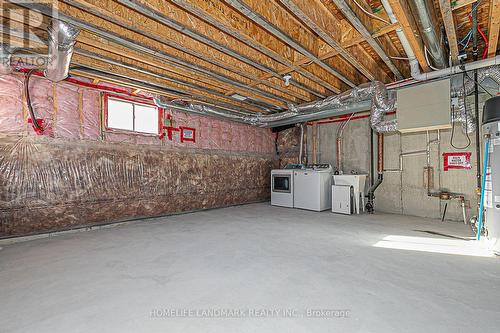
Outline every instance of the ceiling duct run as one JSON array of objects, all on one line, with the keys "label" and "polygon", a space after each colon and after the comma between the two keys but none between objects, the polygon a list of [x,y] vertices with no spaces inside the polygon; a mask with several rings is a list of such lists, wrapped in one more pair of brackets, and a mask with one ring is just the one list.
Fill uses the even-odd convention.
[{"label": "ceiling duct run", "polygon": [[[461,123],[464,132],[471,133],[475,131],[476,127],[476,123],[475,116],[470,108],[466,109],[466,102],[465,97],[469,95],[473,92],[475,87],[473,79],[464,73],[465,77],[464,84],[457,85],[451,89],[451,98],[457,98],[457,107],[452,114],[452,122]],[[477,70],[477,81],[480,85],[485,79],[490,78],[498,84],[500,85],[500,66],[492,66],[490,67],[482,68]],[[464,81],[460,80],[460,84]]]},{"label": "ceiling duct run", "polygon": [[[389,97],[387,89],[383,83],[378,81],[373,81],[353,88],[338,95],[315,101],[298,105],[290,104],[287,111],[267,115],[246,113],[205,104],[179,101],[168,101],[161,96],[154,99],[156,106],[206,115],[263,127],[274,127],[326,118],[345,114],[371,110],[370,125],[377,132],[386,133],[398,131],[397,119],[385,120],[385,115],[396,110],[396,98]],[[458,97],[459,107],[452,113],[452,122],[459,123],[469,133],[475,131],[475,119],[471,111],[466,109],[463,96],[469,95],[474,87],[474,81],[466,76],[465,87],[459,86],[452,88],[450,93],[452,98]],[[478,69],[478,82],[480,83],[488,77],[500,84],[500,66],[492,66]],[[443,76],[449,76],[448,70]]]},{"label": "ceiling duct run", "polygon": [[58,82],[63,80],[68,76],[70,64],[74,49],[74,45],[77,37],[80,31],[79,29],[65,22],[57,20],[52,20],[48,30],[48,41],[49,47],[47,64],[47,68],[44,75],[50,80],[54,82]]},{"label": "ceiling duct run", "polygon": [[289,110],[278,113],[266,115],[258,114],[256,115],[240,113],[204,104],[188,103],[184,103],[181,101],[170,102],[161,97],[158,97],[154,99],[156,105],[164,108],[171,108],[194,113],[220,117],[235,121],[263,127],[273,127],[302,122],[355,112],[366,111],[371,109],[375,116],[372,125],[377,131],[394,131],[397,127],[395,120],[383,121],[383,115],[394,110],[394,106],[395,100],[388,98],[386,89],[384,84],[377,81],[373,81],[353,88],[338,95],[332,96],[325,99],[299,105],[289,104]]}]

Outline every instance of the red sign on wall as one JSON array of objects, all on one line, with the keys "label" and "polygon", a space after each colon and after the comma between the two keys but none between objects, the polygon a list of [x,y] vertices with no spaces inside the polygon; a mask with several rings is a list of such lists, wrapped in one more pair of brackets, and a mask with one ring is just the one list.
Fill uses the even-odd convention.
[{"label": "red sign on wall", "polygon": [[196,142],[196,138],[195,140],[196,134],[196,129],[194,128],[180,126],[179,128],[181,136],[180,134],[180,137],[181,143],[188,141],[189,142]]},{"label": "red sign on wall", "polygon": [[471,169],[471,165],[470,160],[471,156],[471,152],[453,152],[451,153],[443,153],[444,163],[444,171],[448,171],[450,169]]}]

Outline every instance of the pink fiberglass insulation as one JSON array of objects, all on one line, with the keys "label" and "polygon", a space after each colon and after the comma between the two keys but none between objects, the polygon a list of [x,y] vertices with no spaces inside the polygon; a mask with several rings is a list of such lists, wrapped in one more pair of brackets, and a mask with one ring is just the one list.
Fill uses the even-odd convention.
[{"label": "pink fiberglass insulation", "polygon": [[23,93],[23,80],[21,76],[6,75],[4,76],[0,76],[0,132],[7,134],[16,134],[21,132],[25,129],[25,124],[23,110],[23,102],[21,97]]},{"label": "pink fiberglass insulation", "polygon": [[77,86],[71,85],[58,85],[54,92],[54,110],[55,114],[53,118],[55,121],[53,125],[54,131],[54,136],[59,138],[78,139],[82,131],[81,121],[80,117],[81,117],[79,106],[79,101],[80,95]]},{"label": "pink fiberglass insulation", "polygon": [[97,140],[100,139],[99,107],[100,103],[100,92],[93,90],[80,88],[83,95],[82,107],[83,109],[83,139]]},{"label": "pink fiberglass insulation", "polygon": [[[66,82],[53,83],[43,78],[32,75],[30,79],[30,92],[33,108],[37,119],[43,119],[46,128],[44,135],[59,138],[75,140],[101,140],[120,143],[164,146],[176,150],[185,148],[267,153],[274,153],[274,140],[270,130],[205,116],[172,110],[164,110],[163,123],[167,125],[166,118],[168,114],[173,119],[171,126],[178,130],[172,131],[172,140],[167,135],[161,139],[155,135],[147,135],[117,131],[101,131],[101,103],[102,93],[95,89],[80,86]],[[8,75],[0,77],[0,131],[9,134],[24,134],[28,128],[28,135],[37,135],[23,120],[23,111],[29,119],[27,110],[23,110],[24,99],[23,94],[23,85],[25,78],[20,75]],[[195,128],[195,142],[188,141],[181,142],[181,133],[179,127]],[[100,86],[131,92],[133,90],[108,83],[99,83]],[[144,93],[143,97],[150,98],[152,94]]]}]

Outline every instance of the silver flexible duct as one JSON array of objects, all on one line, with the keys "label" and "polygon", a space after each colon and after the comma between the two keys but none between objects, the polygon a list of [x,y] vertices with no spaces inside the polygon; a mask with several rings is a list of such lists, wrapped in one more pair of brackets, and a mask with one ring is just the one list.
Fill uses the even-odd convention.
[{"label": "silver flexible duct", "polygon": [[[466,108],[466,96],[470,95],[474,90],[474,80],[468,76],[466,76],[463,85],[459,84],[451,88],[451,98],[458,98],[457,107],[452,114],[452,122],[462,123],[463,132],[471,133],[475,131],[475,117],[471,108]],[[481,68],[477,70],[477,80],[480,85],[485,79],[490,78],[498,84],[500,85],[500,66],[492,66],[490,67]]]},{"label": "silver flexible duct", "polygon": [[57,82],[64,80],[68,76],[71,59],[73,52],[73,48],[80,30],[77,28],[65,22],[57,20],[53,20],[48,29],[48,40],[49,48],[47,66],[45,73],[46,78],[52,81]]},{"label": "silver flexible duct", "polygon": [[349,110],[350,106],[354,109],[355,105],[362,101],[371,100],[371,117],[370,122],[372,127],[375,131],[384,133],[397,131],[397,120],[384,120],[384,115],[395,110],[395,99],[388,98],[386,87],[382,82],[377,81],[373,81],[369,83],[362,84],[338,95],[329,97],[325,99],[303,104],[298,106],[291,105],[289,109],[300,114],[307,113],[316,113],[328,109],[345,109]]},{"label": "silver flexible duct", "polygon": [[[500,84],[500,66],[493,66],[489,67],[482,68],[477,70],[478,79],[478,83],[482,83],[485,79],[489,78],[493,80],[498,84]],[[452,92],[451,97],[458,97],[463,96],[465,91],[465,95],[471,94],[474,90],[474,80],[466,75],[465,82],[464,86],[460,85],[452,87]]]},{"label": "silver flexible duct", "polygon": [[2,44],[0,48],[0,75],[4,75],[9,74],[12,72],[11,63],[10,65],[11,59],[11,53],[8,48],[6,44]]},{"label": "silver flexible duct", "polygon": [[268,115],[256,114],[245,114],[204,104],[184,103],[167,101],[160,97],[153,98],[157,106],[164,108],[170,108],[200,114],[208,115],[263,127],[274,127],[288,124],[301,122],[349,113],[371,110],[372,114],[371,125],[377,132],[392,132],[397,130],[397,124],[396,120],[384,121],[384,115],[388,112],[395,111],[395,100],[388,98],[387,91],[384,84],[378,81],[373,81],[353,88],[341,94],[329,97],[325,99],[299,105],[290,104],[288,111]]},{"label": "silver flexible duct", "polygon": [[[389,98],[387,90],[384,84],[378,81],[374,81],[369,83],[365,83],[342,93],[328,98],[298,105],[290,104],[288,111],[268,115],[245,113],[204,104],[186,103],[171,101],[166,101],[161,96],[154,99],[157,106],[217,117],[263,127],[273,127],[303,122],[356,112],[371,110],[370,124],[375,131],[381,133],[390,133],[398,130],[398,124],[396,119],[384,120],[386,114],[396,110],[396,98]],[[465,113],[464,98],[459,98],[459,106],[452,115],[452,121],[460,123],[469,133],[475,130],[475,116],[469,111]],[[496,66],[485,68],[477,67],[479,83],[488,77],[500,84],[500,68]],[[472,82],[466,81],[466,95],[473,91],[474,82],[468,79]],[[451,94],[454,98],[463,95],[463,89],[452,89]],[[455,67],[443,70],[443,77],[455,72]],[[473,66],[480,66],[480,63]]]}]

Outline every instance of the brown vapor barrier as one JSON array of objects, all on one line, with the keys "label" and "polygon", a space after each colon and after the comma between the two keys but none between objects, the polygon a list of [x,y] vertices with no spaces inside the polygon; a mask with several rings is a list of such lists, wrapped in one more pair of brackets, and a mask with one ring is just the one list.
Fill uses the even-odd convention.
[{"label": "brown vapor barrier", "polygon": [[275,165],[275,137],[270,130],[193,115],[165,110],[175,121],[175,125],[196,128],[196,142],[180,142],[178,132],[171,138],[109,132],[102,128],[102,113],[101,92],[64,83],[52,84],[43,79],[33,78],[32,96],[35,113],[52,129],[37,136],[29,124],[22,92],[22,76],[7,76],[0,79],[0,238],[103,224],[130,219],[154,216],[268,200],[270,193],[270,171]]},{"label": "brown vapor barrier", "polygon": [[27,137],[19,140],[0,140],[1,189],[0,200],[0,236],[27,234],[45,231],[66,229],[70,227],[97,224],[137,217],[156,216],[185,211],[225,206],[265,200],[269,197],[269,181],[272,162],[271,157],[220,152],[181,152],[167,151],[152,147],[136,147],[125,145],[112,145],[108,143],[70,143],[50,141]]}]

